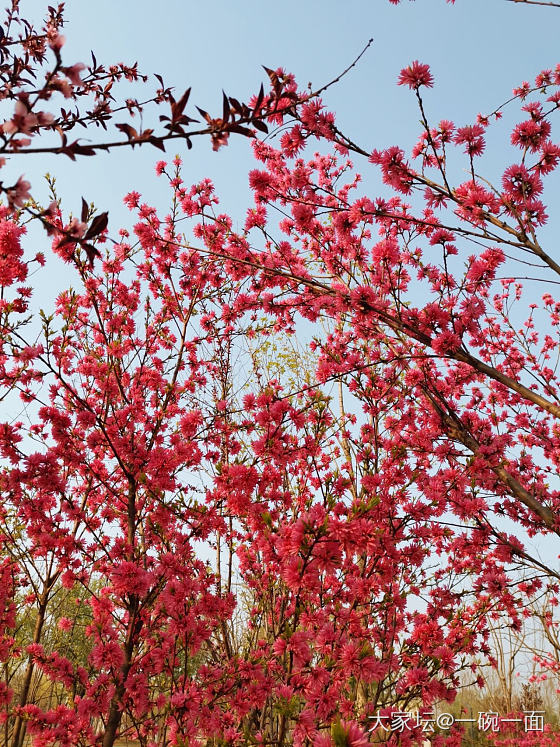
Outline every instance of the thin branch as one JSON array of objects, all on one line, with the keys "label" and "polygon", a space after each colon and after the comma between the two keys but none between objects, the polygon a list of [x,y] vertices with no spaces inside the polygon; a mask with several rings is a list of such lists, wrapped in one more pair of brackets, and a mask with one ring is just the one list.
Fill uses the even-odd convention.
[{"label": "thin branch", "polygon": [[373,43],[375,39],[370,38],[365,46],[360,53],[350,65],[341,73],[335,78],[320,88],[315,91],[311,95],[313,98],[318,96],[330,87],[339,82],[350,70],[356,66],[359,61]]},{"label": "thin branch", "polygon": [[544,1],[545,0],[508,0],[506,1],[517,3],[529,4],[534,5],[554,7],[560,8],[560,3]]}]

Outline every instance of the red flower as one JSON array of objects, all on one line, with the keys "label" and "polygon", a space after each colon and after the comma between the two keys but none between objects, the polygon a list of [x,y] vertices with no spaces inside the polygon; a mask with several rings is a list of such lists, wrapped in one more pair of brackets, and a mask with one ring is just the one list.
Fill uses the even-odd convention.
[{"label": "red flower", "polygon": [[415,60],[411,65],[401,70],[398,81],[398,85],[407,85],[412,89],[418,90],[420,86],[433,87],[434,80],[428,65]]},{"label": "red flower", "polygon": [[0,221],[0,286],[6,287],[17,281],[24,281],[27,275],[27,266],[20,261],[23,254],[20,242],[20,237],[24,229],[11,221]]},{"label": "red flower", "polygon": [[458,129],[454,138],[454,142],[459,145],[464,144],[466,153],[471,156],[476,156],[481,155],[484,150],[485,142],[483,135],[484,129],[482,125],[477,124],[458,128]]}]

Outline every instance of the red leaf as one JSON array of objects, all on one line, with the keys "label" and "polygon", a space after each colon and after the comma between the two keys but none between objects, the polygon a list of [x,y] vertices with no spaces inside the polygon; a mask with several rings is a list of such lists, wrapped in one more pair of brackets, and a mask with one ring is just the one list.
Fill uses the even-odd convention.
[{"label": "red leaf", "polygon": [[108,222],[108,213],[109,212],[105,211],[94,218],[87,232],[84,237],[85,242],[86,241],[93,238],[103,232],[107,228]]},{"label": "red leaf", "polygon": [[172,102],[171,106],[172,116],[172,120],[175,121],[180,117],[188,101],[191,91],[190,86],[185,92],[181,98],[176,102]]},{"label": "red leaf", "polygon": [[118,129],[126,134],[129,140],[138,139],[138,133],[136,129],[127,123],[119,123],[114,126]]},{"label": "red leaf", "polygon": [[251,121],[252,125],[258,130],[262,132],[267,133],[269,132],[267,125],[261,120],[257,118],[253,118]]}]

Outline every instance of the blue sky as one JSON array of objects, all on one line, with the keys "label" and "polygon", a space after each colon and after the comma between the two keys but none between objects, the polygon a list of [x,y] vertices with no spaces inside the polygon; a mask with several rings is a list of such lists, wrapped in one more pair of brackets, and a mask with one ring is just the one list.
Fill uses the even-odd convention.
[{"label": "blue sky", "polygon": [[[431,65],[437,86],[426,97],[427,108],[435,123],[444,117],[462,125],[472,122],[479,111],[489,111],[508,97],[514,85],[555,64],[560,11],[498,0],[458,0],[454,7],[443,0],[418,0],[395,6],[384,0],[286,0],[277,4],[243,0],[216,0],[212,3],[172,0],[126,2],[67,0],[64,62],[90,61],[90,48],[103,63],[137,60],[143,72],[159,72],[179,95],[188,86],[194,87],[191,101],[213,113],[221,111],[221,90],[247,100],[265,77],[260,65],[281,66],[294,73],[301,83],[323,84],[341,72],[373,36],[375,42],[357,68],[325,95],[327,105],[336,112],[341,128],[368,149],[396,144],[411,148],[419,131],[418,116],[413,94],[395,84],[400,69],[416,58]],[[148,202],[166,207],[168,196],[164,183],[153,175],[153,164],[163,156],[153,148],[132,151],[127,149],[91,159],[40,158],[9,164],[18,175],[24,166],[37,188],[40,176],[48,170],[56,174],[65,209],[77,211],[81,193],[102,209],[110,209],[113,229],[130,218],[120,207],[123,195],[133,187],[144,193]],[[228,210],[242,221],[247,197],[247,173],[251,166],[250,146],[244,138],[214,154],[208,141],[197,140],[190,154],[183,149],[186,182],[212,176]],[[508,165],[503,143],[508,131],[499,132],[486,161],[490,178]],[[22,6],[37,18],[47,4],[36,0],[22,0]],[[151,116],[147,111],[145,125],[150,126]]]}]

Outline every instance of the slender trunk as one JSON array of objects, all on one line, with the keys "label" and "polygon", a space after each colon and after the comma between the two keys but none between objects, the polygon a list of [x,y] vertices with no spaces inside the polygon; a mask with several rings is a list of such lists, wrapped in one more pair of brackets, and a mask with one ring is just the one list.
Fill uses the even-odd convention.
[{"label": "slender trunk", "polygon": [[[10,726],[8,714],[8,704],[6,704],[5,707],[4,733],[4,744],[7,745],[9,744],[9,738]],[[4,664],[4,681],[7,689],[10,681],[9,675],[9,671],[7,661]]]},{"label": "slender trunk", "polygon": [[[278,735],[278,739],[277,743],[279,747],[284,747],[288,726],[288,719],[286,713],[282,713],[280,717],[280,722]],[[289,654],[289,659],[287,671],[287,676],[286,680],[289,681],[292,673],[293,667],[293,653],[291,650]],[[296,627],[294,624],[294,629]]]},{"label": "slender trunk", "polygon": [[[139,601],[137,595],[132,595],[128,609],[129,617],[127,635],[124,651],[124,660],[121,670],[121,677],[111,701],[109,712],[103,736],[102,747],[113,747],[119,729],[123,714],[122,703],[125,692],[126,680],[131,667],[133,652],[142,623],[138,615]],[[129,561],[133,561],[135,556],[136,514],[136,485],[133,479],[129,477],[129,485],[127,507],[127,556]]]},{"label": "slender trunk", "polygon": [[102,747],[113,747],[122,718],[123,713],[122,704],[123,697],[125,693],[125,685],[127,677],[131,667],[133,653],[136,637],[139,627],[136,617],[131,616],[131,620],[124,653],[125,657],[124,662],[121,668],[121,678],[117,686],[111,702],[102,742]]},{"label": "slender trunk", "polygon": [[122,717],[122,710],[120,706],[125,690],[124,683],[130,667],[130,661],[128,664],[122,668],[123,680],[117,687],[114,695],[112,699],[108,718],[103,737],[102,747],[113,747]]},{"label": "slender trunk", "polygon": [[[40,642],[45,619],[46,611],[49,599],[50,579],[47,579],[43,592],[39,601],[39,607],[33,635],[33,644],[37,644]],[[22,708],[27,704],[34,668],[33,658],[30,656],[27,665],[23,685],[18,704],[18,708]],[[12,747],[22,747],[25,738],[26,726],[20,714],[15,719],[12,740]]]}]

